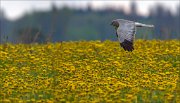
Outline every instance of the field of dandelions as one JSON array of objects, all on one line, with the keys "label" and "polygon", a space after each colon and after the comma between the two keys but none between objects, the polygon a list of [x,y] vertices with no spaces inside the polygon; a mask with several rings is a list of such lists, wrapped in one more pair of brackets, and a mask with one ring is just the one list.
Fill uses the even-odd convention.
[{"label": "field of dandelions", "polygon": [[118,42],[108,41],[89,41],[67,42],[56,43],[38,44],[0,44],[0,103],[19,103],[23,102],[34,103],[50,103],[73,102],[77,103],[82,102],[120,102],[124,103],[128,102],[139,103],[147,103],[151,102],[156,103],[178,103],[180,100],[180,82],[179,78],[180,72],[180,40],[174,40],[164,41],[156,40],[137,40],[135,43],[135,50],[132,52],[126,52],[120,47]]}]

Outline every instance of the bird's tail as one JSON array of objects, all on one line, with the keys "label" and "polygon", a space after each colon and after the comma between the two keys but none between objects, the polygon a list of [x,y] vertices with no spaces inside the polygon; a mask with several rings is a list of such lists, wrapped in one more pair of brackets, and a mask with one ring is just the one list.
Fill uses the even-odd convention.
[{"label": "bird's tail", "polygon": [[136,22],[135,21],[135,26],[138,27],[147,27],[154,28],[154,25],[149,25]]}]

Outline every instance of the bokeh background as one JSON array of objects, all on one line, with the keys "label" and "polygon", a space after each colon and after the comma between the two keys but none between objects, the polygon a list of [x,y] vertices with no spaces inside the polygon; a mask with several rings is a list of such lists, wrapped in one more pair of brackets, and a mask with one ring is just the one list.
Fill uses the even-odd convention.
[{"label": "bokeh background", "polygon": [[66,41],[89,40],[117,40],[114,28],[110,24],[112,20],[118,18],[131,20],[136,21],[143,23],[156,25],[154,29],[143,28],[139,28],[136,34],[136,39],[159,39],[163,40],[172,39],[180,39],[180,0],[174,0],[170,1],[166,0],[155,1],[151,0],[141,1],[143,0],[109,1],[100,1],[102,0],[94,1],[85,0],[81,1],[63,1],[39,0],[41,1],[30,0],[26,1],[20,0],[12,1],[14,0],[1,0],[0,3],[0,43],[10,42],[13,43],[31,43],[38,42],[36,43],[57,42]]}]

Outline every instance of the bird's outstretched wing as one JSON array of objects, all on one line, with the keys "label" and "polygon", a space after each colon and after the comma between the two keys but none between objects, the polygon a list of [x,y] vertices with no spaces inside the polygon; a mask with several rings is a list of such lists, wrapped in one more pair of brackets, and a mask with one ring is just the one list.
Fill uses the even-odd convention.
[{"label": "bird's outstretched wing", "polygon": [[127,51],[125,50],[129,51],[133,51],[134,49],[133,44],[135,32],[135,26],[134,22],[122,22],[124,23],[120,23],[120,25],[117,30],[118,39],[120,43],[120,46],[123,47],[124,50]]}]

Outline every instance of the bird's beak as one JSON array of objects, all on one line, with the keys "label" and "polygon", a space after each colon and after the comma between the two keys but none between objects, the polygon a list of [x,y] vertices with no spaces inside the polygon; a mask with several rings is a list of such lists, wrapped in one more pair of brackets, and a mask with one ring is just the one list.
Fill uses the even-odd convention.
[{"label": "bird's beak", "polygon": [[113,25],[113,23],[112,21],[110,25]]}]

